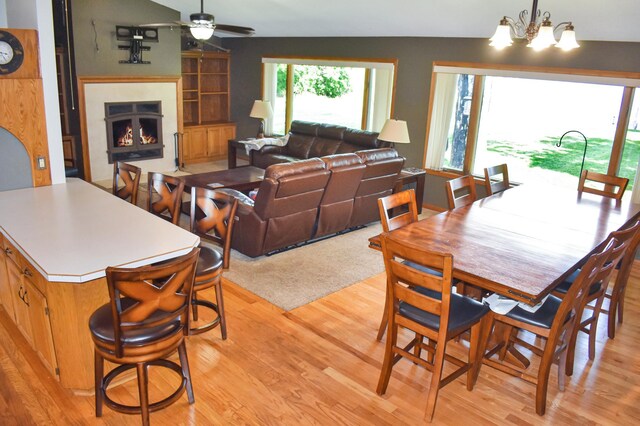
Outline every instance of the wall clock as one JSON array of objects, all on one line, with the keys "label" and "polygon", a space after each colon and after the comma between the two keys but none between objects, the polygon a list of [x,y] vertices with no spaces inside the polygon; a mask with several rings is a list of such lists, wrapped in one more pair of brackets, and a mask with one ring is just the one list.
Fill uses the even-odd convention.
[{"label": "wall clock", "polygon": [[0,30],[0,75],[5,75],[13,73],[22,65],[24,57],[24,50],[19,40],[12,34],[6,31]]}]

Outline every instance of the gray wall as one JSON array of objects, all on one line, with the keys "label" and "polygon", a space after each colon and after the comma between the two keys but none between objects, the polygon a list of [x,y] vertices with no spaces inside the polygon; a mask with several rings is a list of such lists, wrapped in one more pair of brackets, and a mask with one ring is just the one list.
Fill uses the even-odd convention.
[{"label": "gray wall", "polygon": [[[386,37],[382,38],[225,38],[223,46],[232,49],[231,71],[232,104],[232,120],[238,123],[238,137],[249,137],[255,135],[256,121],[248,117],[253,100],[261,98],[261,57],[268,55],[282,55],[364,58],[398,58],[398,69],[394,118],[408,121],[411,144],[397,146],[398,151],[407,158],[407,166],[422,166],[432,66],[434,61],[447,61],[586,69],[640,72],[640,43],[591,42],[580,41],[582,48],[567,53],[551,48],[541,52],[535,52],[521,44],[515,44],[509,49],[498,51],[488,46],[487,39]],[[446,198],[442,198],[438,189],[430,196],[430,183],[435,183],[434,179],[428,178],[425,203],[446,206]],[[517,99],[519,107],[526,108],[526,98]],[[560,99],[553,99],[552,94],[545,94],[554,102],[567,102]]]},{"label": "gray wall", "polygon": [[[78,76],[141,75],[163,76],[168,75],[181,75],[180,48],[180,27],[159,29],[159,43],[142,43],[152,49],[142,54],[143,60],[152,62],[149,64],[120,64],[119,61],[129,59],[129,50],[119,50],[117,45],[125,45],[127,42],[118,42],[115,35],[116,25],[131,26],[148,23],[172,22],[180,19],[180,13],[148,0],[71,0],[72,7],[75,49],[76,71]],[[95,22],[95,31],[91,22]]]},{"label": "gray wall", "polygon": [[31,170],[31,160],[23,144],[11,133],[0,126],[0,191],[10,190],[31,187],[33,186]]}]

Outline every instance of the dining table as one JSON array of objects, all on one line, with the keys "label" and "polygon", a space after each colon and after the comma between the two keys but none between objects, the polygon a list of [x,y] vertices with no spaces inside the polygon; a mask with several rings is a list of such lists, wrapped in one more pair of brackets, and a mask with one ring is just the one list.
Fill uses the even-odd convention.
[{"label": "dining table", "polygon": [[640,218],[640,204],[631,202],[627,197],[620,200],[553,186],[522,185],[476,201],[472,204],[435,215],[392,231],[387,236],[405,245],[453,255],[453,278],[531,305],[537,304],[586,260],[588,256],[602,246],[610,233],[630,225]]}]

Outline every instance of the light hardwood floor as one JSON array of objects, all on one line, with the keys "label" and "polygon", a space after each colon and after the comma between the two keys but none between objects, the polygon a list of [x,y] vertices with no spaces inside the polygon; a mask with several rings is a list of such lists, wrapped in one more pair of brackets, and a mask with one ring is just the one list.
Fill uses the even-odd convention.
[{"label": "light hardwood floor", "polygon": [[[407,361],[397,363],[386,396],[380,397],[375,393],[384,345],[375,339],[384,297],[384,275],[379,275],[292,311],[285,312],[230,282],[224,282],[229,338],[222,342],[218,330],[189,338],[187,345],[196,402],[190,406],[185,396],[167,409],[151,414],[152,424],[261,424],[295,425],[308,424],[422,424],[429,373]],[[555,366],[552,372],[545,417],[536,416],[534,408],[534,386],[483,365],[475,390],[467,392],[462,377],[440,391],[433,424],[640,424],[640,264],[636,261],[626,299],[625,321],[612,341],[606,338],[606,320],[600,323],[596,360],[592,363],[586,361],[586,334],[579,337],[575,371],[564,392],[558,392]],[[96,424],[119,425],[140,424],[139,416],[117,413],[105,407],[102,419],[95,419],[93,397],[74,395],[64,390],[50,376],[0,308],[0,425],[52,424],[57,425]],[[151,399],[167,394],[177,380],[171,373],[159,373],[152,368],[150,379]],[[111,397],[130,404],[138,401],[135,380],[112,389]],[[451,343],[454,353],[462,343]]]}]

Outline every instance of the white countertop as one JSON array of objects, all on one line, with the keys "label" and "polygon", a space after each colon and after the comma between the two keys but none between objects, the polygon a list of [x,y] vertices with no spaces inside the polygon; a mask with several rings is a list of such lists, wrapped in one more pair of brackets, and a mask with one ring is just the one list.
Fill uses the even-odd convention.
[{"label": "white countertop", "polygon": [[70,179],[64,184],[0,192],[0,231],[42,275],[50,281],[81,283],[105,276],[105,270],[108,266],[127,267],[136,267],[179,256],[186,253],[199,244],[199,237],[79,179]]}]

